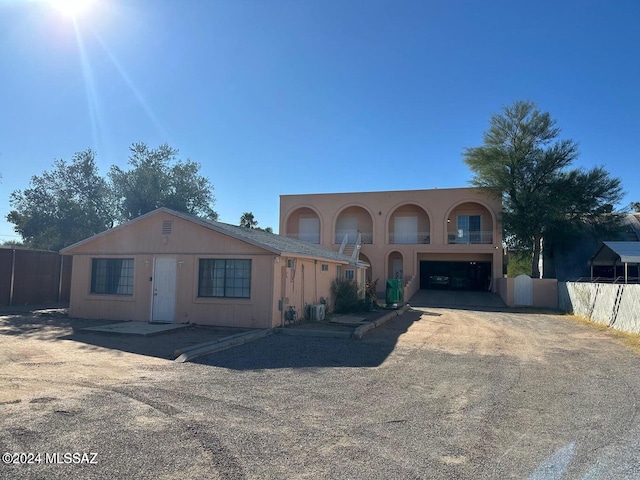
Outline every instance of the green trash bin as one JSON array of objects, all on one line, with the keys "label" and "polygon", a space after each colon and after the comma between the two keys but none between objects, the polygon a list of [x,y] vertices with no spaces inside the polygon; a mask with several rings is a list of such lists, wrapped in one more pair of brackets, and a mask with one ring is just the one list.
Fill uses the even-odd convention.
[{"label": "green trash bin", "polygon": [[403,302],[403,293],[402,280],[388,279],[386,285],[386,303],[388,306],[392,306],[396,307]]}]

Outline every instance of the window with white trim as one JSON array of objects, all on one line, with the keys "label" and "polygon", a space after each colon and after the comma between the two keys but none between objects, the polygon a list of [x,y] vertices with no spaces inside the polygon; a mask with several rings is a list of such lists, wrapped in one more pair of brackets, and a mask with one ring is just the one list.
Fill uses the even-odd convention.
[{"label": "window with white trim", "polygon": [[350,280],[354,280],[355,278],[355,270],[351,269],[346,269],[345,272],[345,279]]}]

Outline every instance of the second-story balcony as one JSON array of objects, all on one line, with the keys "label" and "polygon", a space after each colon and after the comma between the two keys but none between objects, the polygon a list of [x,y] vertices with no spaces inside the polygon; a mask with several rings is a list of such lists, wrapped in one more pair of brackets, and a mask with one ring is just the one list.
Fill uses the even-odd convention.
[{"label": "second-story balcony", "polygon": [[430,244],[430,234],[427,232],[401,233],[389,232],[389,244]]},{"label": "second-story balcony", "polygon": [[373,244],[373,232],[354,232],[350,230],[348,231],[337,231],[335,236],[334,243],[337,244],[341,244],[347,236],[346,244],[355,244],[357,241],[359,235],[361,235],[361,244]]},{"label": "second-story balcony", "polygon": [[461,230],[457,232],[448,232],[448,244],[493,244],[493,231],[465,231]]}]

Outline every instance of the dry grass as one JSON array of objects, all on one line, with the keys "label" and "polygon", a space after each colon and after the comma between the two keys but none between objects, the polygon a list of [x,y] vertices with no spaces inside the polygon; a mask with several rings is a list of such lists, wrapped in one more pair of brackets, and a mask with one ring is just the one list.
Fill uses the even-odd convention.
[{"label": "dry grass", "polygon": [[640,334],[630,333],[614,329],[606,325],[594,322],[582,317],[574,315],[567,315],[567,318],[571,320],[594,329],[598,330],[635,351],[636,353],[640,354]]}]

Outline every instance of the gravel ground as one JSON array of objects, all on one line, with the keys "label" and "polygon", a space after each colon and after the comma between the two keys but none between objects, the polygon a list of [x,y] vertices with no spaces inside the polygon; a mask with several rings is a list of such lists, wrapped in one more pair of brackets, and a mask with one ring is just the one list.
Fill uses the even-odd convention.
[{"label": "gravel ground", "polygon": [[[381,479],[396,478],[439,478],[622,479],[640,477],[640,421],[638,414],[640,356],[609,335],[559,315],[423,308],[410,311],[367,334],[362,341],[278,335],[197,359],[195,363],[177,364],[166,359],[69,339],[69,326],[60,321],[21,331],[0,316],[0,452],[41,452],[41,462],[29,465],[0,465],[0,479],[86,478],[105,479],[134,478],[164,479],[319,478]],[[64,464],[64,452],[96,452],[95,464]],[[45,453],[61,453],[58,464],[45,463]]]}]

